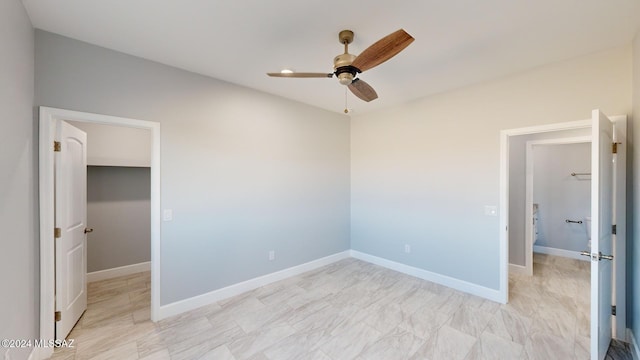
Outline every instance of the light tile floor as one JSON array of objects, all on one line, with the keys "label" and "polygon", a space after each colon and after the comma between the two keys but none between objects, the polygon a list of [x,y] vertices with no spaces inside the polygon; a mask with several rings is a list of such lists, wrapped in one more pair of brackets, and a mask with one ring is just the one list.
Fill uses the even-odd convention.
[{"label": "light tile floor", "polygon": [[89,284],[89,308],[70,335],[78,345],[72,349],[57,349],[52,359],[86,360],[107,359],[173,359],[327,360],[462,359],[527,359],[588,359],[589,329],[589,275],[588,263],[536,254],[535,274],[533,278],[514,275],[510,278],[510,304],[502,305],[354,259],[348,259],[154,324],[149,321],[149,272]]}]

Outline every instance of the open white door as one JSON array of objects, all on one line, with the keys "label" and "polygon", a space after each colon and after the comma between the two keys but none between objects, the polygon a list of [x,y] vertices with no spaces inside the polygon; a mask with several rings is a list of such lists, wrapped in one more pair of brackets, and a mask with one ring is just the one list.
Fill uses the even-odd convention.
[{"label": "open white door", "polygon": [[613,155],[612,151],[613,137],[613,124],[607,117],[598,110],[593,110],[592,115],[592,185],[591,189],[592,205],[591,213],[592,221],[591,239],[592,238],[590,254],[591,260],[591,360],[598,360],[604,359],[612,337],[612,316],[611,312],[612,296],[612,255],[613,183]]},{"label": "open white door", "polygon": [[86,274],[86,208],[87,178],[86,133],[63,121],[57,121],[57,133],[56,138],[60,145],[60,151],[55,153],[55,220],[57,236],[55,244],[55,284],[56,340],[64,340],[87,307]]}]

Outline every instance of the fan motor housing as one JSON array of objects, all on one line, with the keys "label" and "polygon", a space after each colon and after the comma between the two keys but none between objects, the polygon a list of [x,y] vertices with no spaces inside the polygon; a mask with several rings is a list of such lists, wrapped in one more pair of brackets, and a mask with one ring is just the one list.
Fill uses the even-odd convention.
[{"label": "fan motor housing", "polygon": [[345,53],[346,54],[341,54],[336,56],[334,59],[334,69],[338,70],[338,68],[351,65],[351,63],[355,60],[356,56],[351,54]]}]

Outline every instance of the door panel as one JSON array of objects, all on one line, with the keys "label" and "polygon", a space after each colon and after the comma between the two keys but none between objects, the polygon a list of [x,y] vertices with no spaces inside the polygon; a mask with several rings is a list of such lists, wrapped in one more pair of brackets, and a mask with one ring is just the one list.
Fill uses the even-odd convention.
[{"label": "door panel", "polygon": [[593,110],[592,115],[592,204],[591,215],[592,219],[591,276],[591,360],[604,360],[611,339],[612,333],[611,305],[612,301],[612,261],[603,258],[599,255],[612,255],[613,184],[613,156],[611,147],[613,142],[613,123],[598,110]]},{"label": "door panel", "polygon": [[82,131],[63,121],[58,121],[57,126],[57,138],[61,145],[61,152],[56,152],[55,167],[55,217],[56,227],[61,229],[61,237],[56,239],[55,253],[56,273],[56,309],[61,315],[61,320],[56,322],[56,339],[61,340],[65,338],[86,309],[87,303],[86,278],[86,236],[84,232],[86,225],[86,134]]}]

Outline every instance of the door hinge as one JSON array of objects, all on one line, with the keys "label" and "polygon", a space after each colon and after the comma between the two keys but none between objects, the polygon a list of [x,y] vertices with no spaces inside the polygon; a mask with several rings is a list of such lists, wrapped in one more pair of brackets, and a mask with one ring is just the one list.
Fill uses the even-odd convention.
[{"label": "door hinge", "polygon": [[61,150],[61,143],[58,141],[54,141],[54,152],[60,152]]},{"label": "door hinge", "polygon": [[616,142],[612,143],[612,152],[613,154],[617,154],[618,150],[618,145],[619,145],[623,144],[619,142]]},{"label": "door hinge", "polygon": [[611,308],[611,312],[613,316],[616,316],[616,305],[612,305]]},{"label": "door hinge", "polygon": [[61,228],[56,228],[58,227],[54,228],[54,238],[60,238],[61,236]]},{"label": "door hinge", "polygon": [[612,234],[615,235],[617,234],[617,225],[613,224],[615,225],[612,225]]},{"label": "door hinge", "polygon": [[60,311],[56,311],[55,314],[55,321],[57,322],[61,321],[61,313]]}]

